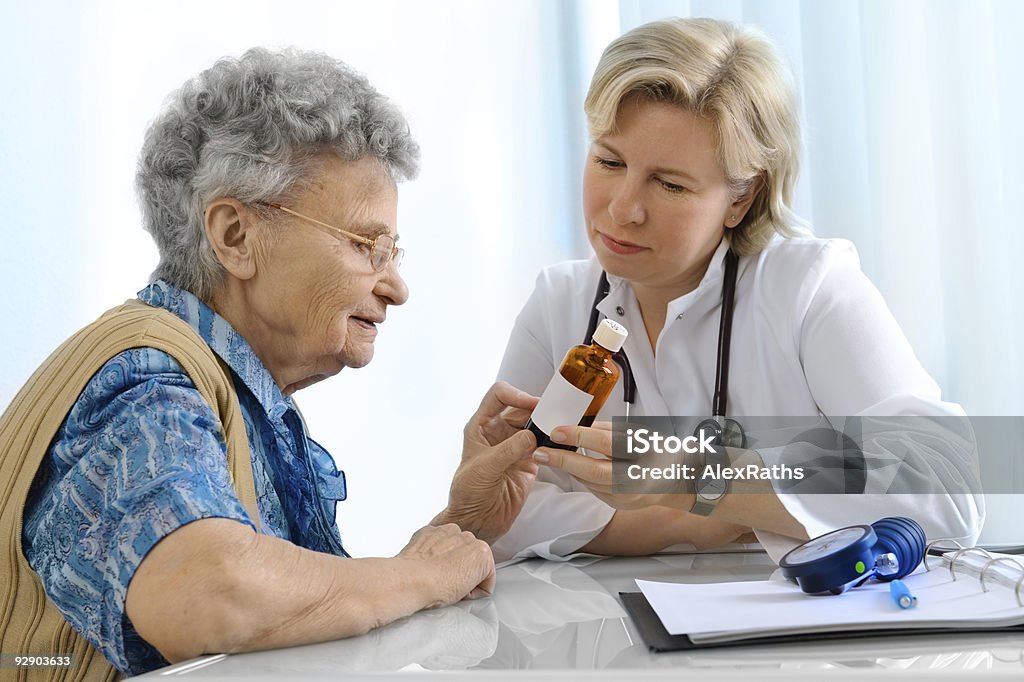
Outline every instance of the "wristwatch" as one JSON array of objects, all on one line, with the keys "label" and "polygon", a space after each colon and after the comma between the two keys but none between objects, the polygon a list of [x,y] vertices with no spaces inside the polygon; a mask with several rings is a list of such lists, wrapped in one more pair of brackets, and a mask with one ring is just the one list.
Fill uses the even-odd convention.
[{"label": "wristwatch", "polygon": [[710,451],[705,454],[704,466],[700,467],[696,474],[694,503],[689,513],[707,517],[715,509],[722,499],[729,491],[730,483],[729,479],[714,475],[705,477],[705,473],[719,474],[730,467],[730,462],[725,446],[715,445],[714,451]]}]

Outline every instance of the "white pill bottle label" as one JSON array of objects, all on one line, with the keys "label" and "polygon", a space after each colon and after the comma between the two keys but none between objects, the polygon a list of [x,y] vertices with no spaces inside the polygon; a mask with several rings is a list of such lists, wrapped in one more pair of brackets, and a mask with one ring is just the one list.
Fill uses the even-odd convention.
[{"label": "white pill bottle label", "polygon": [[548,436],[557,426],[577,425],[580,421],[593,400],[593,396],[573,385],[557,371],[550,381],[531,417],[531,421]]}]

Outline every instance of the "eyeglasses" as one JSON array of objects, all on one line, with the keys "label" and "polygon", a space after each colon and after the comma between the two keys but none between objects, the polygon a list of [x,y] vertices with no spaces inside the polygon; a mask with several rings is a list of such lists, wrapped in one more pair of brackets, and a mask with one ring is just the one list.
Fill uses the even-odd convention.
[{"label": "eyeglasses", "polygon": [[404,256],[404,249],[396,247],[396,239],[388,234],[381,234],[372,239],[338,228],[294,211],[275,202],[265,202],[265,205],[285,212],[293,216],[341,234],[351,240],[370,247],[369,257],[371,265],[378,272],[383,270],[393,261],[396,268],[400,266]]}]

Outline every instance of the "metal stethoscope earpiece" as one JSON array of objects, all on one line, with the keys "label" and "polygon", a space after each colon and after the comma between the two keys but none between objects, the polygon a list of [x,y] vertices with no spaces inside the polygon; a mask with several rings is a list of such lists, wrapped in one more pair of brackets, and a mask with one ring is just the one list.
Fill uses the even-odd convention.
[{"label": "metal stethoscope earpiece", "polygon": [[[694,436],[700,436],[701,431],[716,433],[713,443],[727,447],[743,448],[747,444],[743,428],[736,420],[726,417],[730,344],[738,263],[738,256],[729,248],[725,256],[725,268],[717,352],[715,388],[712,400],[712,417],[700,422],[694,432]],[[613,357],[622,370],[624,400],[626,407],[625,418],[629,418],[630,407],[636,400],[636,385],[629,361],[624,349],[620,349]],[[591,313],[583,343],[590,345],[600,317],[598,306],[611,290],[606,271],[602,271],[591,309]]]}]

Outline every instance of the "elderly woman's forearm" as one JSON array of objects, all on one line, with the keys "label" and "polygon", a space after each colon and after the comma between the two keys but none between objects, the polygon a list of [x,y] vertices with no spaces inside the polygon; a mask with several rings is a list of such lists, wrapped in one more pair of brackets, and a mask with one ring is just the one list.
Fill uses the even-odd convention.
[{"label": "elderly woman's forearm", "polygon": [[138,632],[172,662],[208,653],[235,652],[289,646],[357,635],[420,610],[434,602],[423,562],[406,559],[345,559],[303,549],[281,539],[257,535],[239,523],[224,519],[207,519],[187,525],[161,541],[144,560],[130,586],[125,610]]}]

